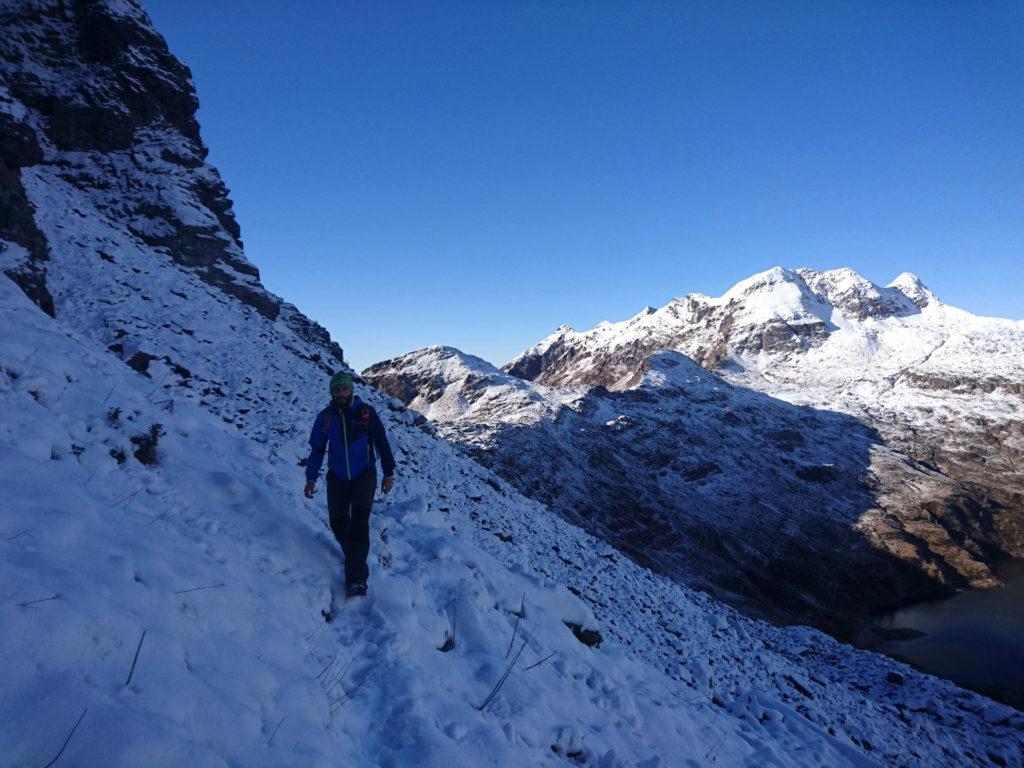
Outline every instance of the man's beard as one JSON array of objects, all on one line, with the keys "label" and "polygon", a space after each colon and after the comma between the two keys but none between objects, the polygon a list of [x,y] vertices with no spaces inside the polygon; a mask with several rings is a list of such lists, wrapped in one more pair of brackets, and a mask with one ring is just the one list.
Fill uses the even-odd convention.
[{"label": "man's beard", "polygon": [[333,399],[334,403],[339,407],[346,407],[351,404],[354,396],[350,394],[344,397],[340,396],[334,396]]}]

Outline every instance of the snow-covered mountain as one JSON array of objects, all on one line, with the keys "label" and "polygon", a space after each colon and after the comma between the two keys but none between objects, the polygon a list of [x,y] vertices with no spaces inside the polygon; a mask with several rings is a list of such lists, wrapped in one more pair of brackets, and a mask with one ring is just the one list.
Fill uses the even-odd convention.
[{"label": "snow-covered mountain", "polygon": [[877,428],[889,442],[959,480],[978,488],[980,494],[1016,512],[1016,553],[1021,553],[1021,513],[1024,508],[1024,477],[1018,469],[1024,454],[1024,322],[979,317],[942,303],[914,276],[904,272],[886,288],[877,286],[850,269],[819,271],[775,268],[740,282],[718,299],[694,293],[620,323],[604,323],[582,334],[564,326],[505,366],[507,373],[545,385],[599,385],[616,390],[634,385],[643,375],[649,355],[662,348],[678,351],[734,383],[796,403],[849,413]]},{"label": "snow-covered mountain", "polygon": [[849,637],[859,632],[867,616],[887,606],[963,586],[994,586],[991,565],[1003,556],[1024,554],[1024,487],[1017,467],[1024,450],[1024,323],[977,317],[941,303],[918,279],[906,273],[883,289],[847,269],[824,272],[774,269],[743,281],[719,299],[693,295],[581,334],[564,327],[505,366],[506,376],[482,360],[445,348],[426,349],[374,365],[363,375],[433,421],[444,435],[468,445],[474,456],[531,496],[663,573],[701,587],[755,614],[782,621],[807,621]]},{"label": "snow-covered mountain", "polygon": [[[808,622],[848,638],[864,631],[867,618],[879,609],[966,584],[991,587],[992,531],[1004,523],[996,513],[978,508],[970,488],[888,446],[877,431],[849,415],[795,404],[729,383],[679,353],[664,351],[651,355],[642,379],[632,388],[612,393],[602,387],[551,388],[518,379],[454,349],[437,347],[416,352],[368,368],[363,376],[434,421],[440,433],[465,445],[472,456],[524,492],[660,573],[707,590],[752,614],[788,623]],[[942,514],[945,510],[968,510],[965,515]]]},{"label": "snow-covered mountain", "polygon": [[323,495],[312,505],[302,498],[302,461],[312,413],[322,404],[327,373],[341,366],[341,350],[321,328],[265,289],[244,256],[224,185],[203,158],[193,85],[141,8],[130,0],[3,0],[0,5],[0,259],[0,366],[0,654],[5,662],[0,697],[0,755],[5,765],[562,765],[618,766],[721,765],[1020,765],[1024,718],[1016,711],[877,655],[853,650],[812,629],[769,627],[639,565],[532,501],[427,429],[415,413],[370,387],[358,388],[383,416],[400,464],[395,496],[379,500],[372,522],[371,594],[327,625],[319,615],[340,572],[338,547],[326,529]]}]

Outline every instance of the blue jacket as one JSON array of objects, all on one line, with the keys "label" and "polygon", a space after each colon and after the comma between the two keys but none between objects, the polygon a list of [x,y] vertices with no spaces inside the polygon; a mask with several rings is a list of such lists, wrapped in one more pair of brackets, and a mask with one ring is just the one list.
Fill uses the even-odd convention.
[{"label": "blue jacket", "polygon": [[318,414],[312,428],[310,439],[311,452],[306,465],[306,481],[315,482],[322,465],[325,449],[329,446],[328,470],[341,480],[355,479],[375,466],[375,449],[380,455],[384,477],[394,476],[395,462],[381,421],[375,410],[354,395],[352,403],[346,408],[340,410],[333,402]]}]

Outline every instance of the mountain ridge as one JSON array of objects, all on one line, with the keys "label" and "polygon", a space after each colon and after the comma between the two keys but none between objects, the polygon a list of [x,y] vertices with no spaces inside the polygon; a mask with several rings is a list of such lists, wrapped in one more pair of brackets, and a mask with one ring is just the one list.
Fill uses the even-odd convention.
[{"label": "mountain ridge", "polygon": [[[1018,398],[1024,391],[1024,322],[980,317],[942,303],[915,276],[901,275],[889,285],[902,284],[912,296],[895,288],[881,289],[849,269],[822,272],[775,268],[742,281],[716,300],[694,295],[671,302],[652,314],[578,333],[555,333],[501,367],[512,375],[546,385],[596,385],[615,390],[631,387],[642,377],[647,356],[661,348],[677,350],[736,383],[792,401],[836,409],[865,419],[908,454],[938,466],[955,478],[978,485],[1001,504],[1024,505],[1024,485],[1015,467],[1024,456],[1020,433],[1021,412]],[[968,424],[953,441],[944,440],[954,423]],[[829,293],[838,303],[825,311]],[[969,400],[975,392],[982,398],[981,403]]]},{"label": "mountain ridge", "polygon": [[[562,328],[503,367],[507,378],[473,369],[473,358],[461,358],[461,368],[439,368],[436,356],[457,357],[454,350],[421,350],[366,368],[366,378],[435,422],[437,428],[519,489],[664,574],[692,583],[755,614],[786,622],[807,621],[846,637],[858,636],[875,611],[965,586],[994,587],[993,563],[1024,552],[1024,510],[1015,460],[1024,454],[1024,417],[1018,396],[1024,376],[1013,350],[1024,350],[1024,323],[977,318],[944,304],[909,272],[881,289],[848,268],[822,272],[775,268],[743,280],[718,299],[689,296],[617,323],[602,323],[587,332]],[[770,520],[783,516],[813,526],[826,541],[838,536],[847,561],[836,567],[848,589],[867,596],[852,600],[835,581],[817,540],[803,546],[778,532]],[[775,587],[745,564],[747,550],[769,573],[778,571]],[[982,356],[1008,338],[1013,343],[989,365]],[[729,475],[742,478],[751,489],[738,497],[730,487]],[[722,529],[714,518],[741,520],[733,531]],[[691,392],[699,378],[710,397]],[[966,361],[948,347],[971,350]],[[535,454],[542,458],[525,463],[517,457]],[[855,554],[866,543],[877,551]],[[610,488],[602,472],[618,478]],[[543,466],[572,466],[568,473]],[[761,474],[741,468],[752,463]]]}]

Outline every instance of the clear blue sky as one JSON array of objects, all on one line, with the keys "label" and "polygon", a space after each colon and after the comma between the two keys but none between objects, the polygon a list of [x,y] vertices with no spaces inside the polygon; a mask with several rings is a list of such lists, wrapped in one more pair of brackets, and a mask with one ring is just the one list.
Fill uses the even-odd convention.
[{"label": "clear blue sky", "polygon": [[1024,2],[567,2],[516,0],[509,2],[287,2],[275,0],[142,0],[157,26],[195,76],[204,139],[232,194],[248,254],[270,288],[328,327],[356,368],[429,344],[450,344],[500,365],[565,322],[584,330],[605,319],[618,320],[692,291],[719,295],[736,281],[772,266],[851,267],[883,285],[905,269],[916,273],[945,301],[980,314],[1024,319]]}]

